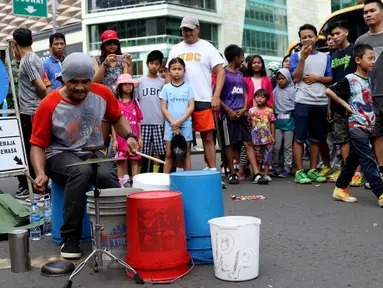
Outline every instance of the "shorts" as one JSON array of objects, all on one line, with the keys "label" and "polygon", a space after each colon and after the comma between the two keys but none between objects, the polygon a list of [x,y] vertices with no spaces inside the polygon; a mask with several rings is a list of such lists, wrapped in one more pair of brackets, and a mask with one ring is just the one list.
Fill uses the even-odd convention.
[{"label": "shorts", "polygon": [[149,155],[151,146],[152,146],[152,154],[155,155],[165,155],[166,153],[166,149],[165,144],[163,139],[164,135],[164,126],[162,125],[141,125],[141,131],[143,143],[143,147],[142,152],[145,154]]},{"label": "shorts", "polygon": [[115,158],[124,159],[134,160],[138,160],[142,158],[141,157],[140,155],[132,155],[130,154],[126,151],[119,151],[115,154]]},{"label": "shorts", "polygon": [[[184,137],[187,142],[189,142],[193,140],[192,125],[192,123],[190,122],[185,123],[185,121],[181,126],[180,128],[182,136]],[[174,136],[173,129],[168,121],[165,122],[165,127],[164,140],[170,142]]]},{"label": "shorts", "polygon": [[336,112],[335,112],[333,117],[332,128],[332,135],[333,143],[336,145],[344,144],[349,142],[349,136],[348,121],[348,117],[343,115]]},{"label": "shorts", "polygon": [[327,136],[327,129],[328,125],[327,116],[327,105],[311,105],[307,104],[295,103],[294,115],[295,121],[295,140],[300,143],[305,143],[307,136],[312,143],[320,143],[325,141]]},{"label": "shorts", "polygon": [[256,160],[258,164],[262,164],[267,166],[271,166],[272,164],[272,145],[260,145],[258,146],[254,146],[254,150],[256,158]]},{"label": "shorts", "polygon": [[383,135],[383,113],[379,113],[381,114],[375,114],[375,126],[373,131],[371,137],[382,137]]},{"label": "shorts", "polygon": [[202,102],[196,101],[195,104],[195,109],[193,113],[192,114],[194,129],[196,132],[202,132],[209,131],[215,129],[215,126],[213,110],[211,108],[211,103],[209,102]]},{"label": "shorts", "polygon": [[225,146],[229,146],[237,144],[237,143],[250,142],[252,141],[251,135],[248,128],[248,122],[246,117],[242,117],[238,119],[234,120],[232,120],[227,117],[223,120],[223,132],[225,144]]}]

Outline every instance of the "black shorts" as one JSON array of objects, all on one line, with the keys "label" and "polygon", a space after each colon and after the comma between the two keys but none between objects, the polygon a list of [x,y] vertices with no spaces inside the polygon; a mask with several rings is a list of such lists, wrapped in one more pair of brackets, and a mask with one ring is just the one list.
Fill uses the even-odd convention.
[{"label": "black shorts", "polygon": [[247,117],[242,117],[238,119],[234,120],[232,120],[227,117],[223,120],[223,131],[225,142],[225,146],[229,146],[245,142],[252,142],[251,134],[249,130],[248,125]]},{"label": "black shorts", "polygon": [[335,112],[333,117],[332,128],[332,135],[334,144],[338,145],[348,143],[349,141],[348,117],[343,115],[336,112]]}]

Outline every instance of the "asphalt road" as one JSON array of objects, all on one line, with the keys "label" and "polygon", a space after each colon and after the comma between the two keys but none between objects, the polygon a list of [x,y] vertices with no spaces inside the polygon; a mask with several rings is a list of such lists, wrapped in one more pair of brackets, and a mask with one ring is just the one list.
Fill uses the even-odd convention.
[{"label": "asphalt road", "polygon": [[[383,288],[383,239],[383,209],[378,208],[375,196],[363,188],[351,188],[351,194],[359,199],[357,203],[345,203],[333,201],[331,197],[333,184],[310,185],[302,186],[293,183],[293,178],[277,179],[267,186],[254,185],[247,181],[223,191],[225,215],[245,215],[259,217],[262,221],[260,239],[260,274],[258,278],[247,282],[223,282],[214,277],[213,265],[197,266],[185,277],[172,284],[173,287],[246,287],[269,288],[331,288],[351,287],[358,288]],[[135,283],[126,277],[122,269],[114,269],[96,274],[88,267],[75,279],[73,287],[99,288],[104,287],[135,287]],[[19,287],[37,288],[61,287],[67,278],[47,278],[40,276],[38,268],[33,268],[31,272],[22,274],[12,274],[9,269],[0,270],[0,287],[8,288]],[[59,247],[45,238],[39,242],[31,241],[31,254],[33,260],[37,257],[59,255]],[[245,201],[235,202],[229,198],[229,194],[250,195],[260,193],[267,196],[267,200]],[[0,189],[9,192],[15,190],[17,182],[13,179],[0,180]],[[0,259],[9,257],[7,242],[0,242]],[[202,156],[193,156],[193,168],[203,168]],[[91,248],[87,245],[83,247],[89,252]]]}]

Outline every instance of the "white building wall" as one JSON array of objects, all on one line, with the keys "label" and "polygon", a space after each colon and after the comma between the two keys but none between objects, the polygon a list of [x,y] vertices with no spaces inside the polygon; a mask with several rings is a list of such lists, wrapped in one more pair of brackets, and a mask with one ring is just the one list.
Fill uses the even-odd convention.
[{"label": "white building wall", "polygon": [[311,24],[315,26],[319,32],[320,27],[331,13],[331,0],[317,0],[313,1],[305,0],[286,0],[287,7],[288,23],[288,34],[289,44],[295,43],[299,41],[298,33],[299,27],[305,24]]}]

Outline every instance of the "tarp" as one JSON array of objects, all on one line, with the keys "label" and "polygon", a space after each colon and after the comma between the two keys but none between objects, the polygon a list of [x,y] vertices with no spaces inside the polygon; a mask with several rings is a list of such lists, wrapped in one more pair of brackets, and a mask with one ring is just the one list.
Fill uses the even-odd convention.
[{"label": "tarp", "polygon": [[[0,194],[0,234],[5,234],[10,232],[16,229],[27,229],[31,228],[29,217],[31,212],[31,206],[21,204],[18,200],[14,199],[10,194]],[[43,219],[40,223],[43,224]]]}]

